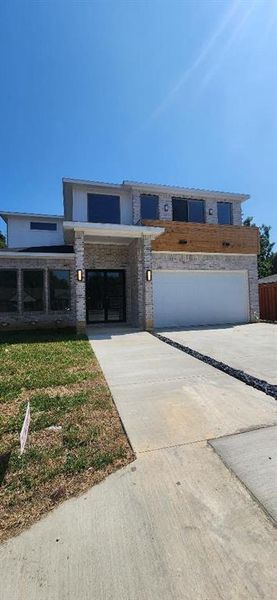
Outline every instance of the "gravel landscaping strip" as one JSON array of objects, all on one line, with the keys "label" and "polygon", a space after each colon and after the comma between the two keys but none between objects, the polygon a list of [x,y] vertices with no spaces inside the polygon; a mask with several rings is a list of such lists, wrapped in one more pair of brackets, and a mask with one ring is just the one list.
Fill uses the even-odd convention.
[{"label": "gravel landscaping strip", "polygon": [[160,340],[177,349],[182,351],[203,362],[227,374],[260,391],[261,391],[277,400],[277,385],[274,385],[250,375],[239,369],[233,368],[228,365],[208,356],[172,340],[169,338],[153,331],[152,335]]}]

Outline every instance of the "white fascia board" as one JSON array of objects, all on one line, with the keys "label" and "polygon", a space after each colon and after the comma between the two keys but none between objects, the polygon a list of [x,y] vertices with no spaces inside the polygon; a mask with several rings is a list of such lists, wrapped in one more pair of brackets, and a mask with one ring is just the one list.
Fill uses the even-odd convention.
[{"label": "white fascia board", "polygon": [[149,184],[130,181],[123,181],[123,187],[130,188],[142,192],[150,192],[163,193],[170,194],[178,196],[186,196],[190,198],[205,199],[220,199],[224,200],[229,199],[235,201],[242,202],[248,200],[250,197],[250,195],[246,194],[226,192],[220,191],[206,190],[194,188],[186,188],[175,186],[170,186],[154,184]]},{"label": "white fascia board", "polygon": [[123,187],[123,185],[121,184],[117,184],[113,183],[103,182],[88,180],[73,179],[67,178],[63,178],[62,181],[63,184],[70,184],[74,186],[83,186],[93,188],[91,187],[104,188],[109,188],[118,190],[119,189]]},{"label": "white fascia board", "polygon": [[20,217],[24,218],[28,217],[40,219],[46,219],[51,220],[53,219],[58,220],[56,219],[63,220],[65,216],[59,215],[37,214],[35,213],[24,213],[16,212],[4,211],[0,211],[0,215],[2,218],[6,217]]},{"label": "white fascia board", "polygon": [[3,258],[17,258],[15,259],[24,258],[52,258],[56,259],[59,258],[63,259],[67,258],[71,259],[75,257],[75,253],[51,253],[29,252],[20,252],[4,251],[0,251],[0,260]]},{"label": "white fascia board", "polygon": [[94,223],[72,222],[67,221],[63,223],[64,229],[77,231],[85,233],[86,235],[109,236],[133,238],[138,238],[145,236],[157,237],[163,233],[164,233],[165,229],[160,227],[135,226],[133,225],[109,224]]}]

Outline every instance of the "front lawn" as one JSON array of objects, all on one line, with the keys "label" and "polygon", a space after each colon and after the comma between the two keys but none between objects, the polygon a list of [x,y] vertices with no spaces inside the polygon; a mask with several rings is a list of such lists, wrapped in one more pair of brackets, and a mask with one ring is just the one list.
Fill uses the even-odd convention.
[{"label": "front lawn", "polygon": [[[66,498],[84,491],[113,471],[131,461],[133,455],[104,377],[87,339],[78,337],[71,331],[55,331],[42,332],[0,333],[0,454],[2,458],[0,465],[0,541],[19,532]],[[31,422],[25,453],[19,457],[19,437],[28,401],[31,407]]]}]

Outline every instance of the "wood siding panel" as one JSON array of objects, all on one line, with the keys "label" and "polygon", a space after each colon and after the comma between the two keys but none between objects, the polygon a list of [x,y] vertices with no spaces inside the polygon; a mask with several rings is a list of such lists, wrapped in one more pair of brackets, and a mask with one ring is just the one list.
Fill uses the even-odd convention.
[{"label": "wood siding panel", "polygon": [[189,252],[217,253],[259,254],[259,233],[258,228],[253,227],[205,224],[176,222],[172,221],[150,221],[148,220],[141,223],[146,226],[154,226],[163,227],[167,230],[152,242],[152,250],[174,252],[180,251]]},{"label": "wood siding panel", "polygon": [[277,321],[277,283],[273,282],[271,283],[263,284],[259,284],[259,289],[260,311],[260,318],[263,320],[273,321]]}]

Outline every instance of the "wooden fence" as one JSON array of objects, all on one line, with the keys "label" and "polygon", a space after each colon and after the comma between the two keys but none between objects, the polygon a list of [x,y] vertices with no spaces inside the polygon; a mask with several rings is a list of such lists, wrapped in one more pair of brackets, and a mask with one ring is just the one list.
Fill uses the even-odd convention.
[{"label": "wooden fence", "polygon": [[277,321],[277,282],[259,284],[259,291],[260,313],[260,317],[262,320],[273,321]]}]

